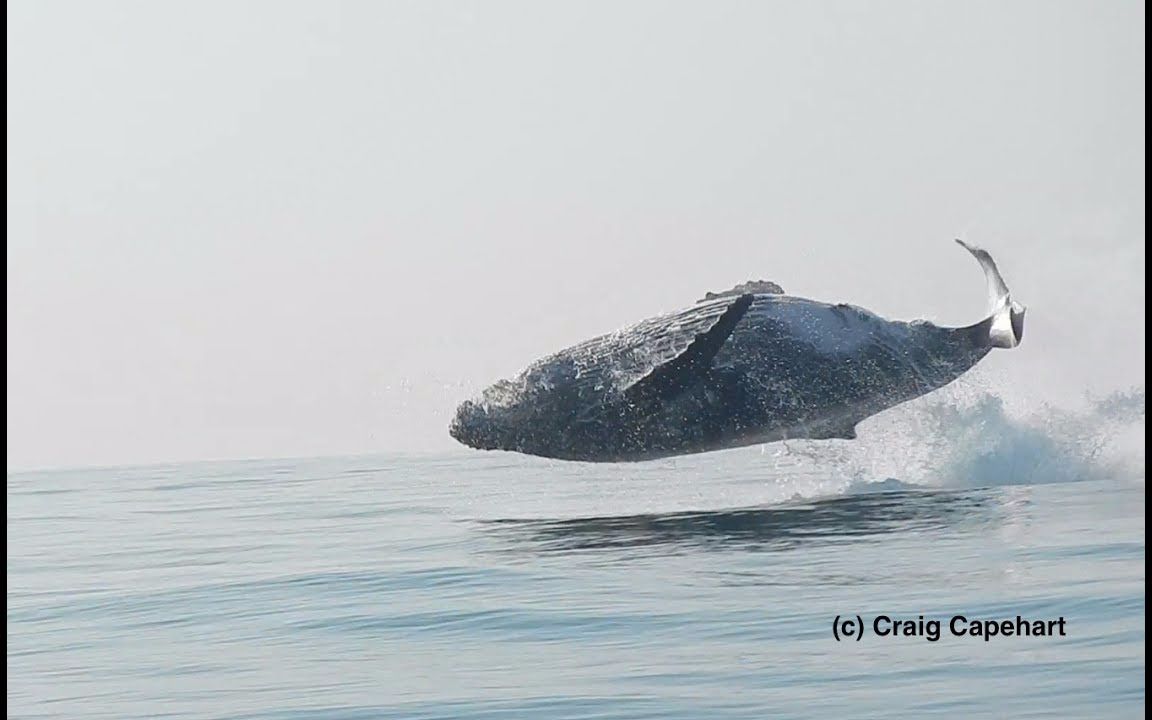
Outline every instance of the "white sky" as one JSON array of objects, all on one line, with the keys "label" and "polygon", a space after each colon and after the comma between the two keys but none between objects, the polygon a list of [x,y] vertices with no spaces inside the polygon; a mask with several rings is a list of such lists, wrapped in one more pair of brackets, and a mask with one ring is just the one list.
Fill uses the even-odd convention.
[{"label": "white sky", "polygon": [[445,429],[455,404],[472,391],[554,350],[752,278],[774,279],[790,293],[858,304],[892,317],[964,324],[980,320],[985,294],[979,268],[951,239],[958,234],[993,251],[1016,298],[1030,307],[1024,345],[986,360],[992,391],[1060,400],[1144,383],[1145,71],[1144,3],[1134,1],[644,2],[68,2],[39,0],[8,3],[8,467],[21,468],[216,458],[428,450],[454,446]]}]

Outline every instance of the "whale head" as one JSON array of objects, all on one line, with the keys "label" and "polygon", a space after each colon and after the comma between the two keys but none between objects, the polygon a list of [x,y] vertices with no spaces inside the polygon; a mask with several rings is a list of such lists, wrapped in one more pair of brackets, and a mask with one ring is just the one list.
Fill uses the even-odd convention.
[{"label": "whale head", "polygon": [[468,400],[460,405],[449,426],[449,434],[460,443],[472,448],[482,450],[493,450],[501,447],[500,438],[502,434],[499,430],[499,423],[483,404]]},{"label": "whale head", "polygon": [[523,441],[524,428],[531,423],[526,422],[524,405],[525,393],[523,377],[513,380],[501,380],[485,389],[479,397],[461,402],[449,426],[449,434],[459,442],[474,449],[487,450],[507,449],[521,445]]}]

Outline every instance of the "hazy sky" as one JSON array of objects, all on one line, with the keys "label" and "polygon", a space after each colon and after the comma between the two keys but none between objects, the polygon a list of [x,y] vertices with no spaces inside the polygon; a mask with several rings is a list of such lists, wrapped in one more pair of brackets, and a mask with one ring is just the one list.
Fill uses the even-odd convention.
[{"label": "hazy sky", "polygon": [[39,0],[8,3],[8,468],[448,448],[447,420],[463,396],[551,351],[752,278],[773,279],[793,294],[858,304],[892,317],[966,325],[982,316],[985,289],[977,264],[950,240],[960,235],[993,251],[1016,298],[1030,308],[1023,347],[990,355],[983,368],[993,392],[1059,400],[1144,383],[1145,63],[1142,1],[645,2],[65,2]]}]

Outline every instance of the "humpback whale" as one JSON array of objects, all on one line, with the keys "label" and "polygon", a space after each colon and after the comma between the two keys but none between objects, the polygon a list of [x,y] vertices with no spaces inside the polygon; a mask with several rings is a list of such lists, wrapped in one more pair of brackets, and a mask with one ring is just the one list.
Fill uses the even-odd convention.
[{"label": "humpback whale", "polygon": [[943,387],[971,369],[994,348],[1014,348],[1022,341],[1025,308],[1013,300],[992,257],[984,250],[957,240],[982,266],[988,287],[988,310],[981,322],[965,327],[941,327],[927,321],[890,321],[862,308],[787,295],[775,282],[753,281],[719,293],[709,293],[687,309],[648,319],[613,333],[597,337],[537,361],[512,379],[496,382],[475,399],[461,403],[449,427],[451,437],[474,449],[509,451],[555,459],[592,462],[634,462],[734,448],[789,439],[855,439],[855,425],[870,416]]}]

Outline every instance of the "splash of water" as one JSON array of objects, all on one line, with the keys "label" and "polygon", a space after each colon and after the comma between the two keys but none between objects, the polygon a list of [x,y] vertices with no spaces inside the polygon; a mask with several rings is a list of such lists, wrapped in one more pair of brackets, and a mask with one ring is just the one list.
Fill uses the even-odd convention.
[{"label": "splash of water", "polygon": [[837,479],[849,491],[873,489],[877,483],[939,487],[976,487],[1082,481],[1121,476],[1144,478],[1144,445],[1145,391],[1141,388],[1090,400],[1084,408],[1068,409],[1044,405],[1012,413],[998,396],[979,391],[954,391],[912,403],[861,424],[857,440],[845,443],[787,442],[776,455],[779,466],[801,471],[815,467]]}]

